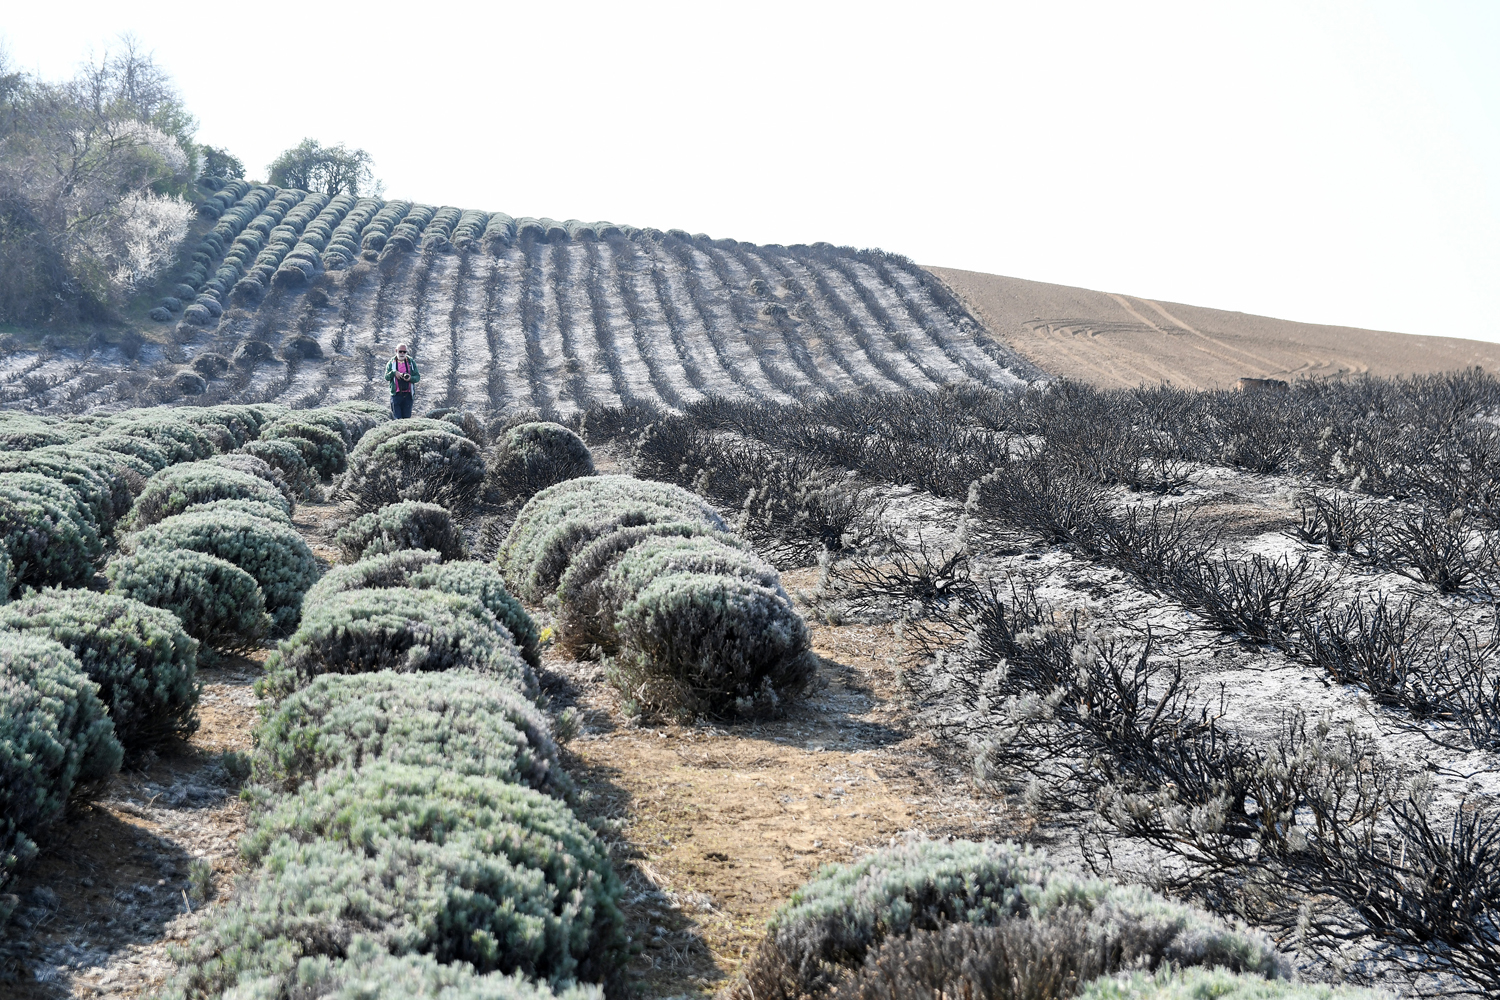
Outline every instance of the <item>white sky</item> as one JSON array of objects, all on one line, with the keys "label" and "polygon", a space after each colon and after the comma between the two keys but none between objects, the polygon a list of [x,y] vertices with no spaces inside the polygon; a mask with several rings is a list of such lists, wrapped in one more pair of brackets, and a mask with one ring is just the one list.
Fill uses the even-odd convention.
[{"label": "white sky", "polygon": [[68,76],[86,53],[131,30],[173,75],[201,124],[199,140],[231,149],[255,177],[278,152],[307,136],[369,149],[389,196],[556,218],[604,219],[762,242],[873,245],[937,264],[1317,322],[1500,341],[1500,2],[1403,3],[801,3],[711,4],[552,3],[299,5],[144,4],[118,1],[9,4],[0,28],[15,63],[48,77]]}]

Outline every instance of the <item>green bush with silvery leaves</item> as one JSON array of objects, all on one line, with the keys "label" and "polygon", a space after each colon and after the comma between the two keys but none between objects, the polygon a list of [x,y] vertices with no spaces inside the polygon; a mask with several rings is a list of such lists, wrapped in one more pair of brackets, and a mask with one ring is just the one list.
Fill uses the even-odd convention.
[{"label": "green bush with silvery leaves", "polygon": [[336,594],[357,590],[406,587],[412,575],[429,566],[442,562],[442,556],[438,551],[422,549],[409,549],[367,557],[350,564],[342,564],[331,567],[305,595],[304,606],[311,607]]},{"label": "green bush with silvery leaves", "polygon": [[523,502],[541,490],[560,482],[575,478],[594,475],[595,469],[589,449],[579,436],[564,426],[549,422],[529,422],[510,427],[504,432],[486,457],[487,475],[485,486],[486,496],[494,502]]},{"label": "green bush with silvery leaves", "polygon": [[526,688],[534,687],[534,678],[509,633],[478,600],[461,595],[403,589],[351,591],[333,595],[307,608],[297,631],[279,645],[266,664],[266,675],[256,685],[261,695],[280,698],[324,673],[350,674],[389,670],[412,672],[472,668]]},{"label": "green bush with silvery leaves", "polygon": [[[473,505],[481,496],[486,468],[478,445],[449,423],[422,419],[420,423],[439,425],[429,429],[413,429],[414,420],[393,421],[367,434],[350,458],[348,470],[340,481],[340,490],[364,510],[372,510],[404,500],[435,503],[463,510]],[[392,436],[390,427],[403,431]],[[378,443],[366,450],[372,439]]]},{"label": "green bush with silvery leaves", "polygon": [[323,496],[317,473],[308,464],[299,445],[290,440],[257,440],[248,442],[240,448],[238,453],[252,456],[261,460],[281,474],[282,479],[299,499],[310,502],[321,502]]},{"label": "green bush with silvery leaves", "polygon": [[734,996],[746,997],[745,983],[758,994],[781,989],[788,997],[824,993],[865,961],[867,953],[889,939],[961,922],[990,927],[1018,917],[1039,921],[1082,918],[1089,929],[1130,944],[1133,954],[1117,956],[1125,964],[1219,967],[1276,978],[1289,976],[1289,967],[1270,939],[1258,931],[1155,894],[1141,886],[1121,886],[1052,865],[1042,851],[1008,842],[930,841],[873,851],[853,864],[825,866],[770,918],[766,936]]},{"label": "green bush with silvery leaves", "polygon": [[301,441],[308,442],[311,446],[299,445],[310,468],[314,469],[320,477],[325,480],[345,470],[347,459],[347,450],[341,430],[332,429],[322,424],[302,419],[298,410],[264,427],[260,436],[261,441],[287,440],[297,443]]},{"label": "green bush with silvery leaves", "polygon": [[230,652],[253,649],[271,629],[271,620],[265,609],[263,594],[252,576],[232,563],[209,554],[189,549],[149,549],[115,559],[105,569],[111,592],[173,613],[182,623],[185,631],[208,649]]},{"label": "green bush with silvery leaves", "polygon": [[461,594],[477,598],[510,633],[526,661],[533,667],[540,666],[540,639],[535,624],[520,602],[510,595],[500,574],[489,564],[466,560],[444,563],[439,552],[431,550],[402,550],[362,559],[352,564],[333,567],[306,595],[305,606],[309,607],[337,593],[363,589],[409,588]]},{"label": "green bush with silvery leaves", "polygon": [[448,510],[438,504],[404,501],[391,504],[361,516],[338,531],[336,538],[345,560],[349,562],[403,550],[432,550],[440,553],[444,559],[464,559],[467,554],[467,548],[461,531],[454,523]]},{"label": "green bush with silvery leaves", "polygon": [[195,505],[228,499],[257,501],[280,509],[285,513],[291,514],[292,503],[272,484],[248,473],[222,467],[210,462],[194,462],[169,467],[150,478],[122,526],[129,531],[137,531],[184,512]]},{"label": "green bush with silvery leaves", "polygon": [[246,514],[222,511],[199,512],[189,511],[148,527],[121,541],[127,553],[153,550],[186,548],[220,557],[249,573],[259,586],[275,628],[285,630],[296,624],[304,593],[320,577],[321,567],[305,540],[294,529]]},{"label": "green bush with silvery leaves", "polygon": [[[120,767],[123,754],[106,707],[97,697],[98,686],[88,678],[76,657],[63,646],[40,635],[0,631],[0,890],[4,889],[14,870],[36,855],[35,837],[45,826],[61,817],[77,785],[101,782]],[[5,895],[0,895],[0,928],[9,916]]]},{"label": "green bush with silvery leaves", "polygon": [[199,693],[196,677],[198,646],[173,613],[119,596],[82,590],[48,590],[0,608],[0,628],[37,634],[62,644],[76,656],[90,679],[98,685],[100,699],[108,706],[118,739],[127,750],[145,749],[169,737],[191,735],[199,725],[195,712]]},{"label": "green bush with silvery leaves", "polygon": [[1395,1000],[1395,995],[1382,991],[1314,983],[1308,984],[1234,973],[1224,969],[1194,967],[1182,969],[1170,968],[1153,973],[1139,971],[1114,977],[1099,978],[1085,985],[1077,995],[1078,1000]]},{"label": "green bush with silvery leaves", "polygon": [[216,456],[205,461],[215,465],[252,475],[272,485],[282,494],[290,509],[294,510],[297,493],[285,479],[280,471],[262,459],[242,451],[237,451]]},{"label": "green bush with silvery leaves", "polygon": [[537,604],[552,594],[575,555],[595,539],[620,528],[672,522],[700,524],[716,530],[726,530],[721,516],[702,499],[677,486],[616,475],[576,478],[539,491],[522,508],[495,560],[515,594],[523,599]]},{"label": "green bush with silvery leaves", "polygon": [[97,454],[63,448],[45,448],[27,452],[0,453],[0,473],[33,473],[55,480],[71,489],[89,509],[100,532],[106,535],[113,530],[117,518],[128,512],[133,499],[130,483],[119,464]]},{"label": "green bush with silvery leaves", "polygon": [[326,770],[381,761],[444,768],[458,774],[474,774],[523,785],[566,799],[574,786],[557,761],[557,749],[545,714],[507,682],[464,669],[414,674],[385,671],[362,674],[323,674],[283,699],[256,729],[257,750],[253,763],[256,783],[272,791],[292,790]]},{"label": "green bush with silvery leaves", "polygon": [[93,575],[103,547],[94,517],[75,492],[57,481],[35,473],[0,473],[0,543],[8,551],[11,561],[10,594],[25,586],[78,586],[87,582]]},{"label": "green bush with silvery leaves", "polygon": [[481,972],[516,972],[552,982],[615,980],[627,954],[624,921],[617,902],[622,892],[605,847],[563,802],[515,784],[434,769],[377,763],[363,769],[330,772],[257,815],[243,843],[245,855],[259,866],[209,928],[178,953],[185,968],[173,985],[188,997],[212,997],[242,980],[288,974],[304,957],[335,957],[356,927],[388,954],[425,954],[440,962],[468,962]]},{"label": "green bush with silvery leaves", "polygon": [[[603,988],[589,984],[551,986],[528,978],[521,974],[477,973],[469,963],[443,963],[427,955],[392,955],[364,934],[355,936],[345,950],[346,957],[312,956],[299,961],[294,972],[298,1000],[604,1000]],[[241,977],[240,985],[224,994],[224,1000],[283,1000],[286,976]]]}]

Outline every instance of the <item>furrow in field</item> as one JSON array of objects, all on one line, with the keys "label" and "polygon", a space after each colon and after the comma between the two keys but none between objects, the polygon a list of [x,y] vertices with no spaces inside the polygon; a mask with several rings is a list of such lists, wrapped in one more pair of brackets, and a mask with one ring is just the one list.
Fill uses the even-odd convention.
[{"label": "furrow in field", "polygon": [[899,359],[906,363],[901,369],[913,373],[907,377],[914,389],[930,389],[953,380],[951,365],[933,363],[905,331],[898,328],[890,321],[890,317],[838,266],[835,259],[813,253],[802,257],[807,268],[818,271],[830,293],[836,296],[867,331],[878,331],[880,336],[871,342],[875,350],[885,349],[885,358],[895,366]]},{"label": "furrow in field", "polygon": [[904,325],[931,342],[954,364],[961,368],[967,377],[985,384],[1013,384],[1013,377],[974,342],[973,336],[958,329],[949,317],[932,299],[925,288],[907,272],[872,254],[865,258],[849,262],[849,266],[898,319],[904,315]]},{"label": "furrow in field", "polygon": [[693,251],[689,246],[674,240],[670,251],[650,241],[631,242],[636,251],[647,258],[656,288],[657,299],[664,316],[679,332],[680,339],[698,358],[706,392],[734,396],[776,395],[755,364],[740,364],[731,351],[694,263]]},{"label": "furrow in field", "polygon": [[751,289],[751,282],[759,281],[765,287],[765,280],[743,250],[737,246],[728,252],[705,246],[705,252],[718,260],[727,285],[741,304],[741,310],[750,316],[750,328],[764,328],[768,344],[773,336],[780,341],[780,353],[786,360],[787,378],[794,380],[796,393],[807,391],[835,391],[834,381],[818,367],[789,312],[781,304],[761,300]]},{"label": "furrow in field", "polygon": [[638,298],[620,268],[620,260],[610,244],[592,242],[586,244],[590,262],[589,296],[594,313],[596,329],[607,329],[621,372],[629,386],[631,398],[675,408],[682,403],[680,364],[669,375],[660,357],[661,344],[653,340],[642,327],[643,316]]},{"label": "furrow in field", "polygon": [[486,314],[488,306],[489,269],[487,263],[491,258],[477,251],[465,249],[458,251],[466,280],[460,282],[457,290],[453,325],[455,370],[456,378],[450,379],[450,404],[484,412],[492,408],[489,392],[491,373],[498,370],[499,362],[491,350],[486,327]]},{"label": "furrow in field", "polygon": [[496,255],[485,254],[478,257],[487,269],[484,328],[491,364],[487,377],[487,395],[493,409],[500,410],[539,409],[541,404],[532,398],[525,333],[521,324],[522,256],[515,248],[505,247]]},{"label": "furrow in field", "polygon": [[834,309],[819,284],[818,277],[785,253],[761,248],[752,253],[761,260],[766,271],[779,277],[782,287],[786,289],[793,315],[801,317],[817,334],[819,341],[858,386],[885,390],[907,388],[909,384],[885,360],[883,354],[872,354],[866,331],[846,314]]},{"label": "furrow in field", "polygon": [[434,253],[416,253],[413,270],[425,270],[425,282],[422,287],[420,309],[414,320],[409,346],[419,367],[421,379],[415,391],[414,413],[447,404],[446,399],[455,361],[450,326],[460,267],[457,256]]},{"label": "furrow in field", "polygon": [[548,418],[562,415],[562,404],[559,399],[554,372],[561,368],[563,360],[561,344],[554,324],[548,322],[549,309],[547,276],[546,245],[538,243],[529,235],[522,238],[523,282],[520,306],[528,360],[528,375],[536,408]]},{"label": "furrow in field", "polygon": [[[338,276],[344,290],[340,311],[340,328],[334,339],[336,350],[332,363],[336,365],[339,375],[330,394],[330,402],[358,399],[367,399],[384,404],[383,356],[375,346],[375,314],[381,275],[371,266],[361,262]],[[373,376],[381,381],[376,384],[368,370],[373,360],[380,362],[381,372]]]},{"label": "furrow in field", "polygon": [[925,373],[899,350],[894,350],[883,330],[870,322],[867,314],[854,308],[831,284],[825,271],[816,262],[800,258],[787,250],[776,253],[776,259],[784,272],[799,279],[807,292],[811,307],[832,318],[828,321],[857,347],[849,353],[877,372],[884,383],[902,390],[926,385],[929,381]]},{"label": "furrow in field", "polygon": [[910,356],[917,360],[936,384],[945,384],[973,377],[965,367],[946,354],[942,348],[921,325],[911,323],[897,295],[868,269],[860,270],[848,256],[831,257],[828,263],[856,293],[867,311],[885,330],[893,343],[904,345]]},{"label": "furrow in field", "polygon": [[681,316],[676,314],[669,320],[657,298],[659,274],[653,274],[649,259],[642,255],[634,242],[621,238],[610,240],[604,251],[614,283],[629,319],[634,342],[651,369],[653,381],[664,401],[673,407],[701,398],[705,383],[697,361],[689,350],[681,333]]},{"label": "furrow in field", "polygon": [[726,304],[734,325],[725,330],[729,344],[742,345],[763,372],[767,381],[785,398],[796,399],[803,394],[808,382],[796,372],[794,363],[782,363],[783,346],[772,344],[772,335],[758,319],[758,305],[740,290],[748,286],[748,278],[725,254],[710,246],[694,247],[694,252],[706,269],[704,277],[712,276],[713,284],[706,283],[715,297]]},{"label": "furrow in field", "polygon": [[621,405],[620,389],[609,368],[609,358],[601,349],[587,298],[581,287],[586,281],[587,261],[579,261],[572,251],[572,241],[560,241],[549,246],[549,257],[552,268],[550,285],[564,358],[563,381],[570,399],[580,411],[596,403],[613,406]]}]

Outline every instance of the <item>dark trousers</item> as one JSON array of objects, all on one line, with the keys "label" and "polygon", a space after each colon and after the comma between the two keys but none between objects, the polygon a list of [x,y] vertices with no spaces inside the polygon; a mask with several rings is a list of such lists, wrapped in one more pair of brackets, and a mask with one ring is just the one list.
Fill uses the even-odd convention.
[{"label": "dark trousers", "polygon": [[391,408],[394,419],[403,419],[411,417],[414,397],[414,392],[398,392],[391,395]]}]

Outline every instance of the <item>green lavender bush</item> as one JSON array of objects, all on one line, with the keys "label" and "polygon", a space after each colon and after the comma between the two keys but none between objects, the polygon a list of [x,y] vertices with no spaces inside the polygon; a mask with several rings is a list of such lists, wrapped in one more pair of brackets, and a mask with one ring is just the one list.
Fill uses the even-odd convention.
[{"label": "green lavender bush", "polygon": [[523,502],[544,488],[569,479],[593,475],[595,471],[591,453],[581,438],[566,427],[551,422],[528,422],[508,428],[486,457],[487,473],[484,492],[494,503]]},{"label": "green lavender bush", "polygon": [[0,540],[9,554],[11,563],[10,594],[26,586],[79,586],[91,578],[104,549],[93,516],[70,489],[58,482],[34,473],[0,473]]},{"label": "green lavender bush", "polygon": [[535,623],[519,601],[510,594],[500,573],[490,565],[481,562],[465,560],[427,566],[413,574],[407,584],[416,589],[428,589],[475,598],[490,611],[511,636],[526,662],[535,668],[540,666],[540,638]]},{"label": "green lavender bush", "polygon": [[[253,649],[271,629],[271,620],[265,609],[264,597],[253,576],[226,560],[191,549],[149,549],[117,558],[106,567],[111,593],[171,612],[181,621],[185,631],[207,649],[229,652]],[[221,500],[221,504],[244,502]]]},{"label": "green lavender bush", "polygon": [[330,772],[259,815],[244,842],[245,854],[260,867],[216,922],[182,951],[186,967],[175,985],[190,997],[215,995],[238,979],[290,969],[303,957],[338,957],[341,944],[356,927],[390,954],[425,954],[441,962],[468,962],[480,971],[517,972],[554,982],[614,980],[625,958],[625,934],[618,902],[621,890],[605,848],[562,802],[519,785],[432,769],[379,763],[362,770]]},{"label": "green lavender bush", "polygon": [[265,606],[277,630],[290,629],[299,618],[303,594],[320,576],[320,565],[304,539],[291,528],[242,513],[189,511],[148,527],[124,539],[121,546],[127,553],[184,548],[211,554],[232,563],[254,577],[264,597]]},{"label": "green lavender bush", "polygon": [[266,663],[266,675],[256,687],[265,696],[280,698],[322,674],[383,671],[417,672],[463,668],[476,669],[524,687],[534,687],[534,679],[509,634],[478,600],[460,595],[402,589],[352,591],[335,594],[308,608],[297,631],[281,643]]},{"label": "green lavender bush", "polygon": [[118,739],[127,750],[145,749],[168,738],[188,736],[197,729],[197,642],[188,635],[174,614],[121,596],[81,590],[48,590],[0,608],[0,628],[37,634],[61,644],[76,656],[90,679],[98,685],[100,699],[108,706]]},{"label": "green lavender bush", "polygon": [[303,448],[290,440],[256,440],[248,442],[239,449],[240,453],[256,457],[281,474],[283,480],[299,499],[311,502],[321,502],[322,493],[317,472],[310,468],[303,454]]},{"label": "green lavender bush", "polygon": [[700,498],[676,486],[619,476],[595,476],[568,480],[538,492],[521,510],[495,560],[515,593],[524,600],[537,603],[551,595],[575,555],[593,540],[619,528],[667,522],[702,524],[717,530],[726,530],[722,517]]},{"label": "green lavender bush", "polygon": [[265,481],[273,486],[283,495],[290,509],[294,510],[297,494],[279,470],[260,458],[242,451],[237,451],[216,456],[205,461],[218,466],[249,474]]},{"label": "green lavender bush", "polygon": [[[601,986],[586,984],[550,986],[519,974],[477,973],[469,963],[442,963],[427,955],[392,955],[369,937],[356,935],[345,950],[346,957],[337,959],[321,955],[302,959],[295,968],[296,996],[301,1000],[605,1000]],[[230,1000],[280,1000],[286,976],[271,975],[257,978],[242,978],[237,988],[224,996]]]},{"label": "green lavender bush", "polygon": [[438,425],[429,429],[411,427],[419,420],[393,421],[366,434],[351,456],[347,472],[340,481],[340,490],[363,510],[372,510],[401,501],[438,503],[460,511],[470,508],[480,497],[485,476],[485,465],[477,444],[448,423],[421,419],[421,425]]},{"label": "green lavender bush", "polygon": [[1077,994],[1078,1000],[1249,1000],[1395,1000],[1394,995],[1387,992],[1350,987],[1297,983],[1234,973],[1226,970],[1193,967],[1184,969],[1163,969],[1155,973],[1137,972],[1093,980]]},{"label": "green lavender bush", "polygon": [[358,518],[337,532],[337,541],[346,561],[351,562],[377,555],[412,549],[437,551],[446,559],[461,559],[466,557],[467,549],[462,533],[454,524],[448,510],[436,504],[411,501],[402,501],[382,507]]},{"label": "green lavender bush", "polygon": [[252,500],[270,505],[290,514],[292,505],[275,486],[251,474],[221,467],[210,462],[192,462],[169,467],[150,479],[122,526],[129,531],[137,531],[183,512],[196,505],[225,499]]},{"label": "green lavender bush", "polygon": [[329,569],[305,595],[304,606],[311,607],[336,594],[356,590],[407,587],[412,575],[427,567],[442,562],[441,552],[424,549],[405,549],[364,558],[352,563],[337,565]]},{"label": "green lavender bush", "polygon": [[255,782],[272,791],[292,790],[326,770],[381,761],[435,767],[517,783],[566,799],[574,786],[557,761],[557,749],[545,714],[507,683],[466,669],[414,674],[385,671],[361,674],[323,674],[282,700],[256,729],[257,749],[253,762]]},{"label": "green lavender bush", "polygon": [[825,994],[886,940],[959,922],[990,927],[1017,918],[1044,921],[1082,917],[1089,932],[1116,940],[1114,969],[1133,964],[1218,967],[1279,978],[1289,976],[1288,966],[1267,937],[1246,927],[1159,896],[1140,886],[1121,886],[1056,867],[1040,851],[1011,843],[925,842],[874,851],[852,864],[825,866],[771,917],[766,937],[735,992],[738,997],[778,995],[793,996]]},{"label": "green lavender bush", "polygon": [[333,429],[318,422],[302,419],[297,410],[262,429],[260,437],[261,441],[287,440],[297,443],[304,440],[308,445],[299,444],[304,458],[312,469],[325,480],[345,470],[347,459],[347,452],[342,429]]},{"label": "green lavender bush", "polygon": [[[36,634],[0,632],[0,890],[4,889],[14,870],[36,856],[35,837],[44,827],[61,816],[77,785],[101,782],[120,767],[123,754],[105,705],[98,699],[96,684],[88,678],[77,658],[60,644]],[[10,915],[6,897],[0,894],[0,928]]]}]

